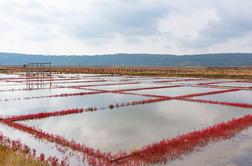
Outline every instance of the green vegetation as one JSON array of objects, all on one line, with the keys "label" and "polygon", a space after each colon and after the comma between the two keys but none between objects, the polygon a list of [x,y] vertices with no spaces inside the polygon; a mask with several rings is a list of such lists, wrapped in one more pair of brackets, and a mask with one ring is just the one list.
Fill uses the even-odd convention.
[{"label": "green vegetation", "polygon": [[6,147],[7,146],[0,145],[0,166],[49,166],[48,163],[40,161],[41,160],[35,159],[21,151],[15,151],[11,149]]}]

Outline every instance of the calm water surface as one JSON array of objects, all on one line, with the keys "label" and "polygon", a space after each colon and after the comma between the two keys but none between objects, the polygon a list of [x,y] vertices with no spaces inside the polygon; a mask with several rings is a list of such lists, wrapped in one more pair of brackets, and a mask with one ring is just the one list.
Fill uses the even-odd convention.
[{"label": "calm water surface", "polygon": [[[173,100],[149,104],[133,106],[129,106],[111,110],[102,110],[95,112],[87,112],[78,114],[34,120],[24,121],[18,122],[41,129],[49,133],[56,134],[77,142],[102,151],[116,153],[119,151],[128,151],[136,149],[154,142],[158,142],[163,139],[169,139],[195,130],[199,130],[218,123],[243,116],[251,113],[252,109],[246,109],[242,108]],[[10,75],[0,74],[0,97],[1,100],[10,99],[10,101],[0,101],[0,116],[18,115],[42,112],[63,110],[73,108],[100,107],[107,106],[111,104],[150,99],[149,97],[112,93],[65,97],[24,100],[25,97],[34,97],[54,95],[65,93],[92,92],[92,90],[78,89],[72,88],[69,86],[78,86],[97,85],[88,89],[111,90],[139,88],[174,85],[183,85],[184,87],[131,91],[140,94],[152,94],[170,96],[177,96],[195,93],[201,93],[222,90],[218,88],[210,88],[191,86],[201,83],[209,83],[226,81],[230,83],[217,84],[221,86],[236,86],[247,87],[252,86],[251,83],[233,83],[232,80],[217,79],[211,79],[184,81],[186,78],[141,77],[119,76],[108,76],[93,74],[73,74],[65,75],[57,74],[52,77],[59,80],[53,82],[52,87],[63,86],[67,88],[54,89],[7,91],[1,91],[6,90],[23,89],[27,88],[27,84],[24,79],[22,82],[3,81],[4,79],[17,80],[22,80],[23,75]],[[248,166],[252,165],[251,154],[252,156],[252,129],[250,128],[241,134],[229,140],[220,141],[215,143],[211,143],[199,151],[186,155],[181,158],[168,163],[167,165],[178,166],[186,165],[191,166],[200,166],[204,165],[211,166]],[[15,130],[0,123],[0,131],[6,136],[12,139],[17,139],[35,149],[40,153],[45,153],[46,156],[56,156],[61,159],[68,155],[71,165],[86,165],[82,160],[82,155],[67,148],[63,148],[53,143],[35,138],[29,134]],[[202,99],[218,101],[224,101],[246,103],[252,104],[252,91],[243,90],[238,92],[230,92],[221,94],[196,97]],[[116,84],[119,83],[125,83],[125,85],[111,85],[101,86],[104,84]],[[81,81],[100,81],[106,80],[102,82],[78,82]],[[165,82],[165,81],[180,80],[176,82]],[[21,98],[21,100],[12,101],[15,98]],[[126,84],[137,82],[140,84]],[[67,81],[70,77],[74,80]],[[164,81],[158,83],[154,81]]]}]

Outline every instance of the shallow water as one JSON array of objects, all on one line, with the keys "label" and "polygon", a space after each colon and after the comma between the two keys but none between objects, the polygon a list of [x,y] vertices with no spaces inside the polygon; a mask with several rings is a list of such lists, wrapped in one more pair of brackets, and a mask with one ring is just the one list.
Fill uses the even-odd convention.
[{"label": "shallow water", "polygon": [[[217,85],[220,86],[228,86],[241,87],[252,87],[252,83],[248,83],[244,82],[245,83],[239,82],[234,82],[230,83],[222,83]],[[214,85],[216,85],[215,83]]]},{"label": "shallow water", "polygon": [[[59,135],[69,140],[74,140],[79,143],[82,143],[92,148],[98,149],[105,152],[131,151],[153,143],[161,141],[163,139],[170,139],[189,132],[203,129],[221,122],[251,114],[252,109],[233,107],[229,106],[205,104],[194,102],[174,100],[169,100],[141,105],[125,106],[120,108],[108,109],[69,115],[52,117],[42,119],[23,121],[17,122],[41,129],[49,133]],[[53,75],[54,81],[45,81],[46,86],[45,89],[35,89],[36,85],[30,90],[23,74],[11,75],[0,74],[0,116],[20,115],[34,113],[63,110],[75,108],[100,107],[106,107],[112,104],[146,100],[153,98],[135,95],[112,93],[104,93],[79,96],[57,97],[34,99],[24,99],[28,97],[37,97],[84,92],[93,92],[97,90],[122,90],[140,88],[155,87],[171,85],[180,85],[183,87],[128,91],[137,94],[148,94],[152,95],[177,96],[223,90],[219,88],[209,88],[202,85],[198,86],[196,85],[202,83],[229,82],[212,85],[249,87],[251,83],[243,82],[232,82],[232,80],[218,79],[176,78],[129,76],[107,76],[95,74],[57,74]],[[250,157],[252,153],[252,130],[250,127],[248,131],[243,131],[243,134],[228,140],[212,143],[203,148],[198,152],[194,152],[184,156],[183,159],[178,159],[168,163],[168,165],[176,165],[180,166],[185,165],[207,165],[211,166],[218,165],[241,165],[247,166],[252,163]],[[17,139],[35,149],[40,153],[44,153],[48,156],[56,156],[62,159],[65,156],[70,156],[70,165],[86,165],[81,160],[83,156],[79,153],[44,140],[39,140],[27,133],[13,129],[0,123],[0,130],[4,135],[13,139]],[[246,90],[241,91],[195,97],[206,100],[234,102],[252,104],[252,91]],[[88,89],[71,86],[89,86]],[[47,85],[52,84],[51,88]],[[19,98],[21,100],[13,100]]]},{"label": "shallow water", "polygon": [[222,89],[212,88],[195,87],[176,87],[174,88],[167,88],[157,89],[147,90],[143,90],[135,91],[135,93],[140,94],[152,94],[159,95],[170,96],[172,97],[185,95],[190,94],[199,93],[203,93],[208,92],[221,90]]},{"label": "shallow water", "polygon": [[189,155],[184,155],[181,159],[172,161],[166,164],[162,164],[160,165],[175,166],[203,166],[201,165],[208,166],[251,166],[252,164],[252,160],[251,156],[252,154],[252,128],[250,128],[247,130],[242,131],[242,133],[230,139],[217,142],[211,143],[205,147],[196,152],[188,154]]},{"label": "shallow water", "polygon": [[252,111],[250,109],[232,108],[224,106],[195,103],[180,101],[167,101],[163,102],[139,106],[133,106],[110,110],[99,111],[90,113],[84,113],[60,117],[55,117],[39,120],[26,121],[22,122],[29,126],[33,126],[48,132],[63,136],[70,140],[75,140],[79,142],[103,151],[109,152],[128,151],[135,148],[139,148],[150,143],[157,142],[163,139],[173,138],[179,134],[183,134],[195,130],[199,130],[223,121],[226,121],[235,117],[239,117],[248,114]]},{"label": "shallow water", "polygon": [[209,95],[197,97],[194,98],[198,99],[208,100],[215,101],[228,102],[243,103],[252,104],[252,91],[248,91],[242,90],[241,91],[231,92],[229,92],[221,94]]},{"label": "shallow water", "polygon": [[46,98],[40,99],[22,100],[18,100],[10,102],[6,102],[4,101],[0,102],[0,108],[2,108],[0,115],[4,116],[9,115],[27,114],[34,113],[45,112],[56,111],[74,108],[100,107],[104,106],[108,106],[111,104],[125,102],[143,100],[147,98],[145,97],[138,96],[132,95],[108,94],[92,94],[94,95],[74,96],[68,97]]}]

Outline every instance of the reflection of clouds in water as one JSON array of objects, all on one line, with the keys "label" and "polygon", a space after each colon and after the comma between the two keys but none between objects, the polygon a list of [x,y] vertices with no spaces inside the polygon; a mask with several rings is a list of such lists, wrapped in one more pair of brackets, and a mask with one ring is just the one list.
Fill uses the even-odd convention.
[{"label": "reflection of clouds in water", "polygon": [[231,86],[244,87],[252,87],[252,83],[245,83],[233,82],[231,83],[226,83],[216,84],[219,86]]},{"label": "reflection of clouds in water", "polygon": [[[141,84],[137,84],[123,85],[116,85],[110,86],[112,85],[106,86],[102,86],[90,87],[90,89],[94,89],[105,90],[111,90],[126,89],[139,88],[154,87],[158,86],[155,84],[147,84],[142,82]],[[139,91],[132,91],[136,93]],[[115,81],[114,83],[116,83]]]},{"label": "reflection of clouds in water", "polygon": [[[10,85],[6,86],[0,86],[0,90],[4,90],[15,89],[21,89],[26,88],[26,85]],[[0,83],[3,85],[3,82]]]},{"label": "reflection of clouds in water", "polygon": [[202,93],[207,92],[220,90],[221,89],[214,88],[210,88],[194,87],[176,87],[174,88],[169,88],[157,89],[145,90],[141,90],[137,91],[137,93],[142,94],[153,94],[160,95],[173,96],[177,96],[190,94],[195,93]]},{"label": "reflection of clouds in water", "polygon": [[[45,119],[23,122],[42,129],[47,132],[63,136],[70,140],[73,139],[77,142],[105,151],[117,152],[119,150],[131,150],[155,142],[195,130],[198,130],[235,117],[239,117],[250,113],[252,109],[246,109],[216,105],[204,104],[182,101],[166,101],[163,102],[119,108],[112,111],[108,110],[57,117],[53,117]],[[197,152],[184,156],[183,160],[177,160],[173,161],[168,165],[177,166],[200,166],[204,165],[209,166],[239,166],[251,166],[252,146],[252,128],[247,132],[243,132],[249,136],[237,137],[227,140],[211,144]],[[93,106],[106,106],[112,103],[123,102],[146,99],[145,97],[115,94],[101,94],[97,95],[79,96],[74,97],[19,101],[11,102],[0,102],[1,114],[18,114],[47,111],[52,111],[69,108]],[[54,145],[50,143],[46,145],[42,142],[40,143],[28,134],[7,129],[0,126],[0,130],[12,138],[19,138],[27,144],[49,155],[61,154],[56,150],[52,150]],[[175,88],[159,89],[133,92],[147,92],[151,94],[187,94],[193,92],[213,91],[218,89],[203,88],[187,87],[185,88]],[[210,97],[215,100],[239,101],[250,103],[251,91],[242,91],[215,95],[204,96],[201,98]],[[129,79],[132,81],[139,81],[140,78],[142,83],[138,85],[128,85],[106,86],[106,88],[116,89],[127,88],[146,87],[177,84],[178,83],[150,83],[155,80],[158,81],[159,79],[139,77]],[[7,98],[6,93],[11,97],[30,95],[40,95],[50,93],[46,90],[38,90],[29,92],[25,91],[15,92],[0,93],[3,98]],[[103,79],[112,80],[105,83],[115,83],[124,77],[97,77],[96,79]],[[51,94],[78,91],[76,90],[55,89],[50,91]],[[179,82],[184,84],[195,83],[199,81],[193,81],[189,82]],[[104,82],[99,82],[91,84],[104,84]],[[165,78],[168,79],[180,79],[178,78]],[[19,84],[14,88],[20,88]],[[209,82],[216,81],[208,79]],[[79,83],[69,83],[77,85]],[[9,88],[14,86],[5,86]]]},{"label": "reflection of clouds in water", "polygon": [[[29,90],[16,91],[12,91],[0,92],[0,99],[7,99],[20,98],[18,97],[23,98],[27,97],[44,96],[53,95],[65,93],[70,93],[87,92],[91,92],[86,90],[72,89],[67,88],[63,88],[61,89],[45,89],[33,90],[27,91]],[[11,103],[13,101],[10,101],[10,105]]]},{"label": "reflection of clouds in water", "polygon": [[[168,107],[167,109],[173,110],[174,108],[174,111],[160,111],[160,115],[161,114],[165,115],[163,116],[172,119],[181,120],[181,122],[190,121],[192,122],[190,123],[202,123],[211,124],[214,120],[217,115],[215,114],[218,112],[213,112],[213,110],[209,109],[206,104],[197,104],[190,102],[178,102],[182,104],[178,104],[177,102],[171,102],[172,104],[169,109]],[[155,111],[158,111],[162,109],[162,107],[165,107],[165,103],[162,103],[162,102],[156,106],[159,108]]]},{"label": "reflection of clouds in water", "polygon": [[95,95],[73,96],[69,97],[47,98],[40,99],[24,100],[8,102],[0,102],[0,108],[2,108],[1,114],[8,115],[26,114],[30,113],[34,113],[50,111],[55,111],[80,107],[85,107],[83,108],[94,106],[107,106],[112,103],[118,103],[132,101],[137,100],[141,100],[146,99],[146,97],[136,96],[131,95],[111,94],[93,94]]},{"label": "reflection of clouds in water", "polygon": [[221,94],[211,95],[196,97],[194,98],[197,98],[205,100],[222,101],[230,102],[234,102],[247,103],[252,104],[251,95],[252,97],[252,91],[248,91],[242,90],[243,91],[231,92]]},{"label": "reflection of clouds in water", "polygon": [[126,108],[121,108],[111,111],[110,110],[79,114],[61,117],[56,117],[28,122],[29,125],[33,125],[46,131],[64,136],[69,139],[73,139],[81,143],[85,143],[86,145],[106,151],[116,152],[119,150],[129,150],[133,148],[138,148],[145,145],[165,139],[174,137],[180,134],[186,133],[194,130],[198,130],[223,121],[226,121],[234,117],[238,117],[248,113],[249,109],[239,109],[217,105],[202,104],[182,101],[166,101],[168,102],[163,102],[144,105],[130,106]]},{"label": "reflection of clouds in water", "polygon": [[227,140],[220,141],[215,143],[211,143],[204,148],[197,152],[191,153],[185,156],[183,156],[183,159],[179,160],[175,160],[166,165],[173,166],[185,166],[183,165],[192,166],[203,166],[201,165],[208,166],[251,166],[252,161],[251,157],[252,145],[252,128],[248,128],[250,129],[246,131],[246,130],[242,132],[242,134]]}]

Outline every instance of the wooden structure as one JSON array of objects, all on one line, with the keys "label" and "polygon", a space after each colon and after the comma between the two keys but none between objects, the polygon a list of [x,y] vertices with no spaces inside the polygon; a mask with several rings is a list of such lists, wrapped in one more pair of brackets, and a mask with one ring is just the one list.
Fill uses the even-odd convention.
[{"label": "wooden structure", "polygon": [[50,89],[52,85],[52,66],[50,62],[48,63],[28,63],[24,65],[23,65],[26,77],[26,88],[29,89],[39,89],[47,87],[49,85]]}]

